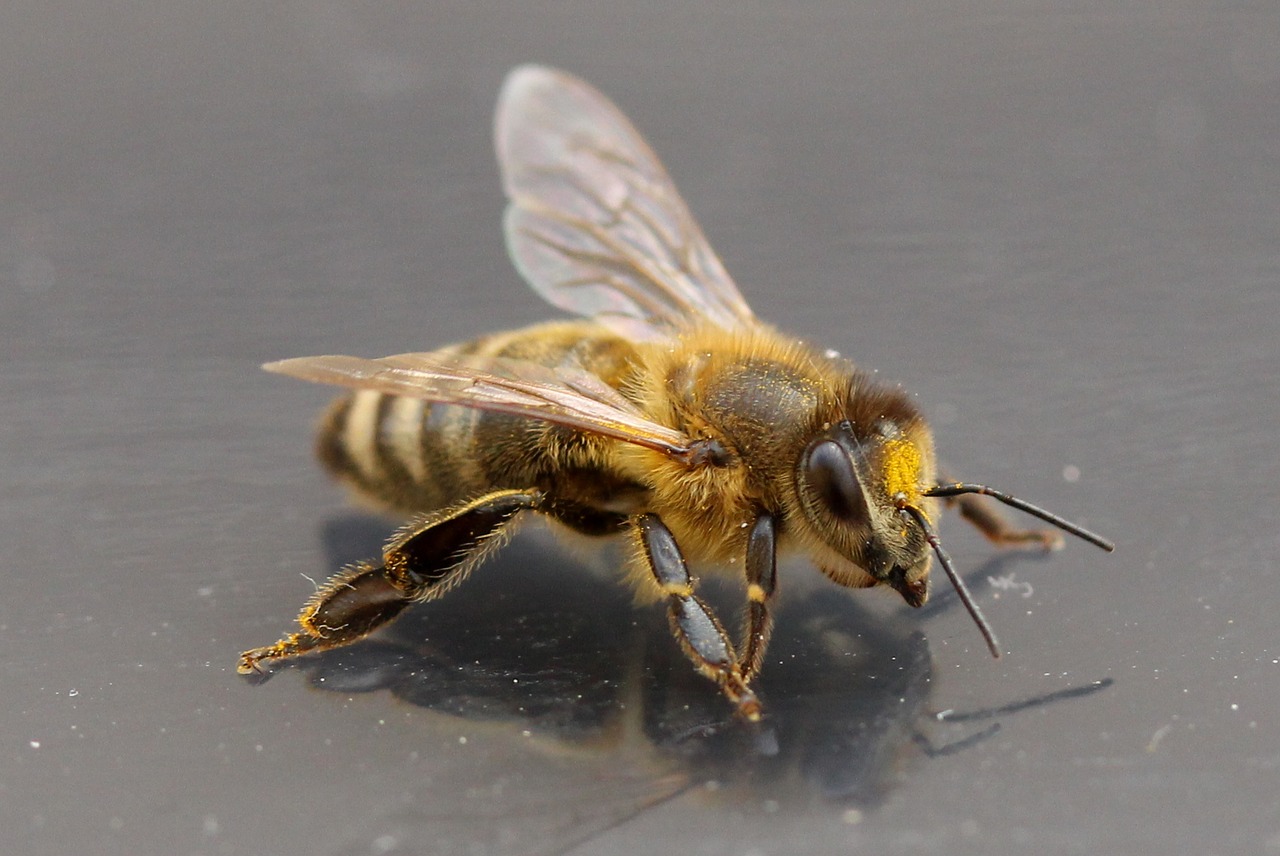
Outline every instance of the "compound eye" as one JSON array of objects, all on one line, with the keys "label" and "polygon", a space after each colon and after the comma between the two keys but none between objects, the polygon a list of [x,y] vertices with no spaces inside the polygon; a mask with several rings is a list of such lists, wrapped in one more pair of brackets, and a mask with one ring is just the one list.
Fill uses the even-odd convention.
[{"label": "compound eye", "polygon": [[848,453],[837,443],[831,440],[819,440],[809,446],[803,466],[804,478],[826,510],[842,522],[853,524],[865,522],[869,515],[865,498]]}]

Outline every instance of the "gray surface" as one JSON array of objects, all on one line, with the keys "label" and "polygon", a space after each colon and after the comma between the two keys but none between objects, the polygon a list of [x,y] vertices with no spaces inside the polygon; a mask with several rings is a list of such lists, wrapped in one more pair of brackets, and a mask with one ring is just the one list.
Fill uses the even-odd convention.
[{"label": "gray surface", "polygon": [[[5,595],[0,601],[0,852],[19,854],[555,853],[584,838],[578,853],[1280,853],[1280,648],[1275,633],[1280,208],[1280,23],[1273,4],[1079,3],[813,4],[793,13],[769,2],[693,13],[673,2],[610,18],[581,4],[356,4],[306,1],[286,4],[9,5],[0,16],[0,386],[6,405],[0,463]],[[908,614],[886,598],[852,594],[842,612],[809,567],[785,567],[786,612],[763,688],[778,715],[779,758],[724,760],[732,734],[671,740],[717,700],[667,660],[661,624],[541,533],[523,536],[446,611],[421,610],[382,643],[251,688],[233,673],[238,651],[274,639],[332,563],[375,550],[384,528],[352,514],[309,459],[310,423],[326,392],[257,371],[260,360],[332,350],[378,356],[551,316],[505,262],[488,122],[502,73],[523,60],[559,64],[614,96],[654,143],[758,313],[906,384],[933,417],[945,458],[966,476],[1009,488],[1116,537],[1113,557],[1076,542],[1055,557],[999,557],[963,525],[947,520],[945,536],[1011,655],[994,663],[960,609]],[[508,694],[506,681],[581,674],[585,699],[568,704],[555,680]],[[988,709],[1044,701],[974,721],[938,722],[933,711]],[[1102,690],[1070,700],[1050,694],[1100,681]],[[912,732],[956,750],[930,758]]]}]

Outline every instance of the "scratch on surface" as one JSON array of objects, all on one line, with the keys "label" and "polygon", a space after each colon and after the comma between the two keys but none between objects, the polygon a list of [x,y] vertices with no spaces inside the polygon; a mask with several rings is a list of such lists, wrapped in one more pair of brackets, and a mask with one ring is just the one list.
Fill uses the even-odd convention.
[{"label": "scratch on surface", "polygon": [[1159,745],[1167,735],[1171,732],[1173,728],[1172,724],[1165,724],[1155,731],[1146,747],[1147,753],[1154,753],[1157,749]]}]

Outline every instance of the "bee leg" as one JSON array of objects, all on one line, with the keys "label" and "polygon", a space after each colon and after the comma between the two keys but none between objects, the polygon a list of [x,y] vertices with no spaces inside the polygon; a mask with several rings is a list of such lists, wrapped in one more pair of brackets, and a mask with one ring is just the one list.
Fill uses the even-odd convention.
[{"label": "bee leg", "polygon": [[1001,546],[1036,545],[1048,551],[1061,549],[1064,545],[1064,539],[1060,531],[1045,529],[1023,529],[1017,527],[995,508],[994,501],[977,494],[965,494],[943,499],[948,505],[956,507],[961,516],[973,525],[989,540]]},{"label": "bee leg", "polygon": [[697,671],[716,683],[740,716],[749,721],[758,721],[761,717],[761,706],[740,666],[732,644],[723,627],[709,607],[693,592],[693,583],[682,555],[673,535],[656,514],[641,514],[632,519],[643,558],[668,601],[669,617],[672,632]]},{"label": "bee leg", "polygon": [[[1062,534],[1056,530],[1042,529],[1021,529],[1012,524],[998,509],[994,500],[980,494],[968,493],[943,498],[946,507],[956,509],[962,517],[977,528],[988,539],[999,546],[1036,545],[1047,551],[1063,549],[1064,541]],[[949,475],[941,475],[939,481],[945,483],[956,481]]]},{"label": "bee leg", "polygon": [[748,598],[742,645],[738,663],[745,680],[750,681],[760,670],[773,626],[769,605],[776,591],[776,554],[775,521],[771,515],[762,512],[757,518],[749,536],[745,566]]},{"label": "bee leg", "polygon": [[385,549],[381,566],[367,561],[340,571],[316,591],[297,617],[302,631],[288,635],[271,646],[245,651],[239,659],[238,672],[248,675],[262,672],[264,663],[353,643],[394,619],[411,603],[435,599],[457,585],[494,549],[501,545],[515,518],[522,512],[539,508],[543,496],[537,491],[504,490],[432,515],[396,536]]}]

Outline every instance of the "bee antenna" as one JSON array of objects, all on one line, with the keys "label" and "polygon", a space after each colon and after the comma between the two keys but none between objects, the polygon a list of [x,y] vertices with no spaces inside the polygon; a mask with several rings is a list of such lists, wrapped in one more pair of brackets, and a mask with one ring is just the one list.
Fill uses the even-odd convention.
[{"label": "bee antenna", "polygon": [[994,658],[1001,659],[1001,654],[998,641],[992,629],[963,581],[956,571],[949,555],[942,546],[936,532],[921,510],[909,505],[903,505],[898,508],[899,513],[915,521],[922,529],[926,539],[934,551],[941,565],[961,600],[978,627]]},{"label": "bee antenna", "polygon": [[984,485],[961,483],[955,483],[935,486],[922,491],[923,495],[934,497],[952,497],[964,494],[978,494],[991,497],[1003,503],[1047,522],[1067,532],[1093,544],[1108,552],[1114,551],[1116,545],[1108,539],[1035,505],[1008,494]]}]

